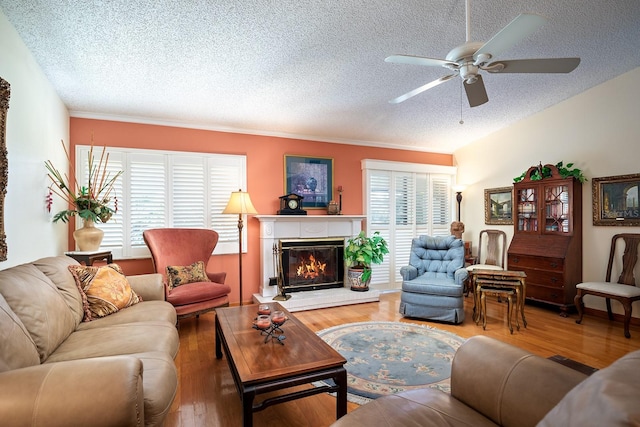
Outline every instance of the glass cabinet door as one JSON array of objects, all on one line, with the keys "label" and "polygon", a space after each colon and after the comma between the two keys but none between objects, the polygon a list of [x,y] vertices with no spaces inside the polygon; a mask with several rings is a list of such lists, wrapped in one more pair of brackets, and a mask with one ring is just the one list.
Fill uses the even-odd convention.
[{"label": "glass cabinet door", "polygon": [[544,213],[545,217],[544,230],[545,233],[571,233],[570,208],[570,189],[568,185],[552,185],[544,187]]},{"label": "glass cabinet door", "polygon": [[516,198],[517,226],[517,230],[525,232],[538,232],[538,226],[537,188],[522,188],[517,190]]}]

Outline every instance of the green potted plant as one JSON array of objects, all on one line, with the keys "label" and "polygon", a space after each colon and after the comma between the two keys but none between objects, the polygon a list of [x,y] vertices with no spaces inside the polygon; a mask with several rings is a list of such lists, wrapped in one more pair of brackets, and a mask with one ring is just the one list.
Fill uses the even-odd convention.
[{"label": "green potted plant", "polygon": [[347,279],[353,291],[368,291],[371,277],[371,265],[382,263],[384,255],[389,253],[387,243],[377,230],[372,237],[367,237],[364,231],[361,231],[358,236],[348,239],[344,252],[344,258],[347,264],[348,269],[347,274]]}]

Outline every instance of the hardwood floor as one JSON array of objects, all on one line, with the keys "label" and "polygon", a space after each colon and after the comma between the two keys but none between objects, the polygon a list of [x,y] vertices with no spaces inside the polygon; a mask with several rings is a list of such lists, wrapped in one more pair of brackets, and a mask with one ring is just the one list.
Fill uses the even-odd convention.
[{"label": "hardwood floor", "polygon": [[[603,368],[630,351],[640,349],[640,326],[631,325],[631,339],[624,338],[622,323],[586,315],[581,325],[575,324],[576,314],[565,318],[552,309],[527,305],[525,309],[528,327],[509,335],[506,323],[506,304],[499,303],[493,298],[487,300],[487,330],[470,320],[473,304],[472,297],[465,298],[466,319],[462,325],[454,325],[403,318],[398,312],[400,292],[383,293],[379,303],[369,303],[294,313],[296,317],[314,331],[325,329],[339,324],[374,320],[409,322],[428,325],[454,333],[465,338],[480,334],[490,336],[522,348],[544,357],[560,355],[596,368]],[[226,358],[217,361],[214,352],[214,313],[209,313],[200,317],[181,320],[180,326],[180,350],[175,362],[179,372],[179,388],[166,422],[166,427],[221,426],[241,426],[241,403],[230,373]],[[328,426],[335,421],[335,398],[322,394],[270,407],[254,415],[254,426],[259,427],[271,426],[286,427],[317,427]],[[348,411],[355,409],[357,405],[349,403]]]}]

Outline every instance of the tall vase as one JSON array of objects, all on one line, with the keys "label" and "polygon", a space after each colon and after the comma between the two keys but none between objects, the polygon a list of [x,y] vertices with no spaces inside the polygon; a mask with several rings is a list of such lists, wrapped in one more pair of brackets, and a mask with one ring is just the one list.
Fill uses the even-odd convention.
[{"label": "tall vase", "polygon": [[102,230],[96,227],[94,221],[90,220],[83,220],[83,227],[74,231],[73,236],[80,251],[95,251],[99,250],[104,234]]}]

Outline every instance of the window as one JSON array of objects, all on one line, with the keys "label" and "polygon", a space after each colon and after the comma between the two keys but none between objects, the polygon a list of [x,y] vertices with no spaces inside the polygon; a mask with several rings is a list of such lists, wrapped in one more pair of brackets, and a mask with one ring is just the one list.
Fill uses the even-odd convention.
[{"label": "window", "polygon": [[371,285],[376,289],[394,289],[401,283],[400,268],[409,263],[411,240],[418,235],[449,235],[454,202],[451,188],[456,171],[454,167],[369,160],[362,160],[364,189],[365,213],[367,217],[367,234],[379,231],[389,244],[390,253],[382,264],[373,266]]},{"label": "window", "polygon": [[[109,157],[108,170],[114,173],[121,170],[125,172],[114,186],[113,201],[117,207],[117,213],[106,223],[98,225],[105,233],[101,248],[111,250],[116,258],[149,257],[149,252],[143,240],[142,233],[145,229],[163,227],[179,227],[208,228],[216,230],[220,236],[214,254],[237,253],[238,247],[237,216],[222,214],[232,191],[246,188],[246,156],[114,148],[106,147]],[[79,183],[87,182],[89,146],[76,146],[76,167]],[[243,239],[246,240],[246,227],[243,231]]]}]

